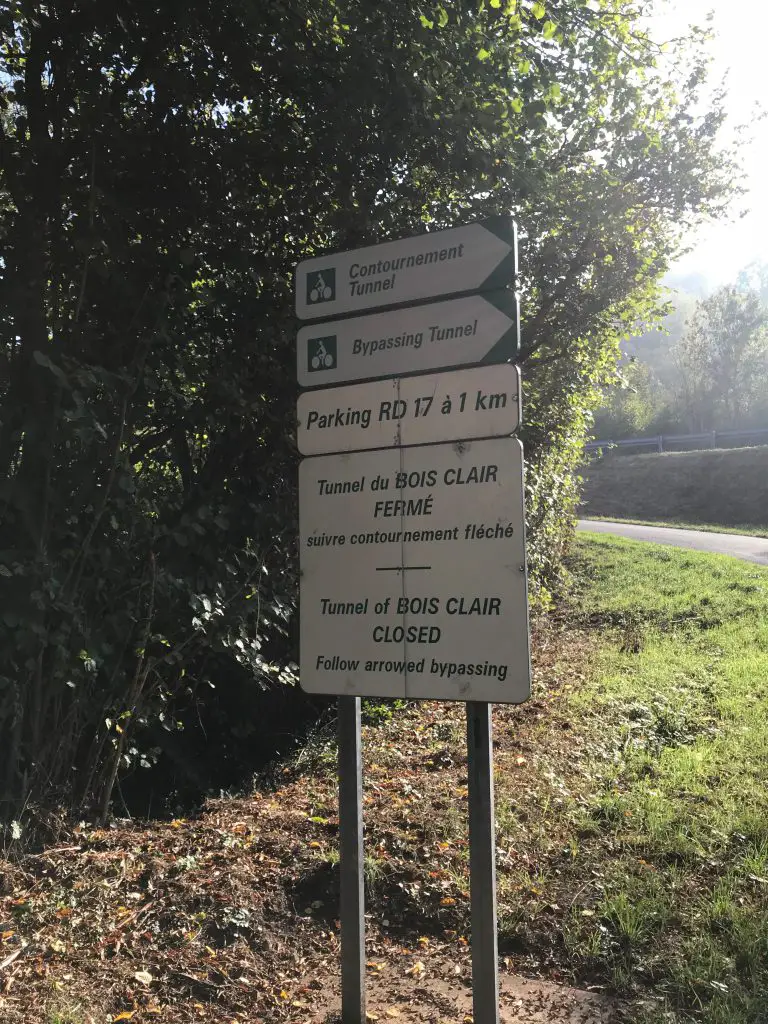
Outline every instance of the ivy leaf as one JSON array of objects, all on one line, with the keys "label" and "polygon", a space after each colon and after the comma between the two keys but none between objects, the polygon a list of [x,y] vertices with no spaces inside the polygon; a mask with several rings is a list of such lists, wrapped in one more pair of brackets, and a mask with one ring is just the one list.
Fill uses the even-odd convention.
[{"label": "ivy leaf", "polygon": [[67,378],[63,370],[58,366],[46,355],[38,350],[33,351],[33,358],[37,364],[50,370],[63,384],[67,384]]}]

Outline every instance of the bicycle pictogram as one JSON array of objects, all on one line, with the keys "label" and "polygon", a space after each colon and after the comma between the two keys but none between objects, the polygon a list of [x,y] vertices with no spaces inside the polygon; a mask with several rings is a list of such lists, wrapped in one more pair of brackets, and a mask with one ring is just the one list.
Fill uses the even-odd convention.
[{"label": "bicycle pictogram", "polygon": [[334,368],[337,364],[337,350],[336,335],[312,339],[308,342],[308,371],[316,371]]},{"label": "bicycle pictogram", "polygon": [[328,269],[307,274],[307,303],[314,304],[331,301],[335,300],[335,268],[326,268]]}]

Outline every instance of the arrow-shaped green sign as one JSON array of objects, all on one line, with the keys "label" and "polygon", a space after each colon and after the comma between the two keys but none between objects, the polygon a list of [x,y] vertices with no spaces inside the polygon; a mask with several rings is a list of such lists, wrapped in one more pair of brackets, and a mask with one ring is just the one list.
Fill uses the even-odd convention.
[{"label": "arrow-shaped green sign", "polygon": [[316,257],[301,262],[296,269],[296,313],[302,319],[321,319],[383,307],[415,303],[443,296],[466,294],[513,286],[517,268],[517,239],[515,223],[511,217],[499,217],[484,221],[345,252]]}]

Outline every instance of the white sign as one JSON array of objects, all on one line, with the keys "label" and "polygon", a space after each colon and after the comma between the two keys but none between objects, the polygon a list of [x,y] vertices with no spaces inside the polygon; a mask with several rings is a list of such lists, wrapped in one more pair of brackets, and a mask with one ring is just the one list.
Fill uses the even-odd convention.
[{"label": "white sign", "polygon": [[296,313],[300,319],[320,319],[382,307],[416,302],[442,296],[497,289],[513,284],[517,268],[516,228],[512,217],[499,217],[485,221],[358,249],[304,260],[298,266],[295,273]]},{"label": "white sign", "polygon": [[306,459],[300,464],[301,638],[301,685],[308,693],[518,703],[530,696],[530,667],[524,530],[522,445],[515,437],[462,443],[365,452]]},{"label": "white sign", "polygon": [[378,378],[486,362],[503,363],[516,356],[518,349],[518,301],[513,291],[476,295],[304,327],[299,330],[297,341],[297,378],[302,387],[328,386],[348,381]]},{"label": "white sign", "polygon": [[520,371],[510,363],[440,373],[382,380],[301,393],[297,406],[299,452],[310,455],[476,438],[506,436],[516,431],[520,424]]}]

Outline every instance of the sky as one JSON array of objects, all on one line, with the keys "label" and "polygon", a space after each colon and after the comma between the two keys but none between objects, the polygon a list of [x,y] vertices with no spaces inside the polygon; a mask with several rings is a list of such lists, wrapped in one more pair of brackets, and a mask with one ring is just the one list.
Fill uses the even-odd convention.
[{"label": "sky", "polygon": [[[714,14],[713,28],[717,35],[710,45],[714,55],[713,80],[720,80],[724,74],[728,75],[726,108],[730,118],[725,132],[733,131],[737,124],[751,121],[756,101],[761,99],[768,108],[768,56],[765,51],[768,34],[768,0],[659,0],[658,13],[653,20],[652,34],[658,41],[684,32],[686,25],[693,23],[702,24],[708,11]],[[688,240],[694,244],[693,250],[672,266],[672,278],[703,277],[708,290],[733,281],[741,269],[752,261],[761,260],[768,262],[768,119],[756,125],[752,144],[742,147],[740,154],[747,177],[744,184],[750,192],[736,204],[736,210],[747,208],[749,212],[743,219],[704,225]]]}]

